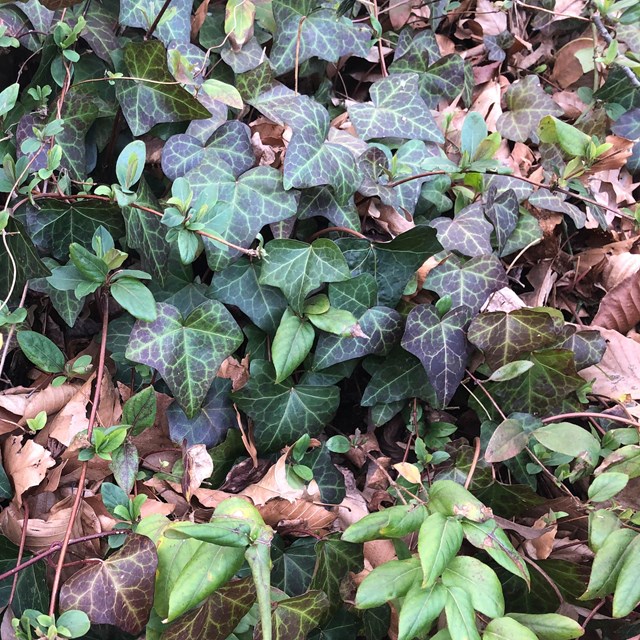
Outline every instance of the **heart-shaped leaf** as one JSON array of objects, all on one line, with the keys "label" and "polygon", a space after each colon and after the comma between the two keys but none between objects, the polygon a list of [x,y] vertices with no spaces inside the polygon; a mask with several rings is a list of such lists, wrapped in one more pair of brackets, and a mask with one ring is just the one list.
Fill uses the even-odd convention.
[{"label": "heart-shaped leaf", "polygon": [[324,186],[304,189],[301,195],[299,203],[297,217],[301,220],[319,216],[324,217],[335,226],[339,226],[348,228],[359,231],[360,226],[360,222],[355,204],[351,198],[345,203],[339,202],[334,191],[330,187]]},{"label": "heart-shaped leaf", "polygon": [[458,252],[466,256],[477,257],[492,253],[492,248],[490,239],[493,227],[485,218],[483,205],[479,203],[473,203],[456,214],[453,219],[441,217],[434,220],[429,224],[438,231],[438,240],[445,250]]},{"label": "heart-shaped leaf", "polygon": [[328,294],[331,305],[336,308],[346,310],[352,313],[357,317],[361,316],[369,309],[376,305],[377,297],[377,285],[374,277],[368,273],[364,273],[343,282],[331,283],[328,288]]},{"label": "heart-shaped leaf", "polygon": [[456,307],[440,318],[434,306],[418,305],[409,313],[401,346],[419,358],[422,363],[428,378],[436,393],[439,402],[442,406],[446,405],[455,392],[464,375],[468,356],[468,351],[465,330],[473,312],[467,307]]},{"label": "heart-shaped leaf", "polygon": [[165,303],[157,303],[157,319],[152,322],[138,321],[132,331],[126,353],[128,359],[148,365],[160,373],[189,418],[195,417],[223,360],[237,349],[243,341],[242,333],[231,315],[222,304],[216,301],[206,301],[184,319],[177,308]]}]

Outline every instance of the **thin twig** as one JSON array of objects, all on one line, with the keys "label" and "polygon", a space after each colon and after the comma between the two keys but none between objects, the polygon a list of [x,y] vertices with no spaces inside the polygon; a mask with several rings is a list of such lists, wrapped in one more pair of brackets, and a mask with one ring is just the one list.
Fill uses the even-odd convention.
[{"label": "thin twig", "polygon": [[365,235],[359,232],[349,228],[340,226],[331,226],[320,230],[313,234],[309,239],[310,242],[312,242],[319,237],[328,233],[333,232],[340,232],[347,233],[361,239],[369,240]]},{"label": "thin twig", "polygon": [[148,40],[152,35],[169,6],[172,0],[166,0],[156,16],[153,22],[146,33],[144,37],[145,40]]},{"label": "thin twig", "polygon": [[[9,331],[3,347],[2,354],[0,358],[0,378],[2,374],[10,346],[11,341],[15,332],[16,325],[12,324],[9,329]],[[25,300],[28,289],[28,280],[24,286],[18,308],[23,308]]]},{"label": "thin twig", "polygon": [[537,564],[530,559],[525,556],[522,556],[526,563],[535,568],[544,578],[552,588],[559,599],[561,605],[566,601],[565,600],[562,594],[557,586],[551,577]]},{"label": "thin twig", "polygon": [[[380,61],[380,67],[381,73],[383,77],[388,77],[388,71],[386,66],[386,62],[384,58],[384,54],[382,38],[382,34],[381,33],[377,43]],[[377,0],[373,0],[373,9],[374,17],[380,26],[379,17],[379,9]]]},{"label": "thin twig", "polygon": [[[82,465],[75,498],[71,511],[68,523],[60,550],[60,554],[54,576],[49,609],[49,615],[53,616],[55,612],[62,571],[64,566],[64,562],[72,531],[81,503],[84,491],[84,487],[89,461],[85,460]],[[109,298],[105,291],[102,295],[102,331],[96,380],[90,415],[87,427],[87,439],[91,441],[101,395],[102,383],[105,366],[109,316]]]},{"label": "thin twig", "polygon": [[[25,500],[24,505],[24,515],[19,549],[16,561],[16,566],[21,563],[26,542],[29,516],[29,509],[28,504]],[[19,575],[17,572],[13,579],[11,591],[8,603],[10,607],[14,598],[17,586]]]},{"label": "thin twig", "polygon": [[301,42],[301,33],[302,27],[307,17],[306,15],[301,18],[298,26],[296,42],[295,55],[294,80],[294,89],[296,97],[298,94],[299,70],[299,58]]},{"label": "thin twig", "polygon": [[474,454],[471,465],[464,484],[464,488],[468,489],[470,485],[473,478],[474,473],[476,469],[480,454],[481,446],[480,438],[476,437],[474,441],[475,447]]},{"label": "thin twig", "polygon": [[636,420],[614,415],[591,412],[570,412],[545,418],[541,420],[543,424],[547,424],[566,419],[573,418],[591,418],[609,420],[630,425],[637,428],[640,427],[640,423]]}]

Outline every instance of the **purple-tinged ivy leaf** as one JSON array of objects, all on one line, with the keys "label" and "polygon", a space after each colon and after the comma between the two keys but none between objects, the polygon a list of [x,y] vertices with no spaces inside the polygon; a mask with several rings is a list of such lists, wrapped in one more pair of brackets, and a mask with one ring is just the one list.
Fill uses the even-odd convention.
[{"label": "purple-tinged ivy leaf", "polygon": [[180,445],[186,440],[188,448],[197,444],[203,444],[210,448],[215,446],[224,440],[229,429],[237,426],[236,415],[230,400],[231,381],[215,377],[200,410],[194,418],[188,418],[177,402],[171,403],[166,412],[171,440]]},{"label": "purple-tinged ivy leaf", "polygon": [[484,215],[484,208],[481,203],[473,203],[455,214],[453,219],[442,217],[435,219],[429,225],[437,230],[438,240],[446,251],[456,251],[465,256],[478,257],[492,253],[491,239],[493,227],[486,219]]},{"label": "purple-tinged ivy leaf", "polygon": [[275,80],[269,62],[266,61],[256,68],[236,76],[236,86],[244,101],[248,103],[269,119],[279,124],[284,124],[277,112],[282,108],[286,108],[288,102],[295,98],[297,94],[283,84]]},{"label": "purple-tinged ivy leaf", "polygon": [[135,636],[142,632],[148,620],[153,603],[155,576],[157,557],[155,544],[146,536],[132,534],[127,537],[123,546],[111,556],[97,564],[93,564],[77,572],[63,584],[60,594],[60,611],[74,609],[84,611],[88,616],[92,624],[109,624]]},{"label": "purple-tinged ivy leaf", "polygon": [[523,358],[522,356],[533,351],[559,345],[565,340],[563,319],[553,314],[526,308],[508,312],[491,312],[479,314],[471,323],[468,333],[468,340],[482,352],[488,365],[492,370],[496,370],[506,364]]},{"label": "purple-tinged ivy leaf", "polygon": [[430,271],[424,284],[423,288],[436,293],[441,296],[450,295],[452,299],[452,308],[466,306],[477,312],[486,301],[489,295],[507,285],[507,277],[501,262],[495,255],[486,255],[469,260],[465,262],[453,256]]},{"label": "purple-tinged ivy leaf", "polygon": [[514,176],[493,174],[484,174],[483,179],[484,191],[487,192],[491,187],[495,187],[499,194],[508,189],[514,191],[519,202],[526,200],[533,192],[533,186]]},{"label": "purple-tinged ivy leaf", "polygon": [[256,599],[255,584],[251,578],[246,578],[233,581],[221,587],[208,597],[198,609],[188,612],[174,622],[169,627],[162,635],[162,640],[180,640],[201,638],[216,639],[223,639],[229,637],[239,622],[249,610]]},{"label": "purple-tinged ivy leaf", "polygon": [[516,195],[514,191],[509,189],[495,196],[496,191],[492,190],[487,192],[486,204],[484,208],[484,213],[493,225],[496,234],[496,238],[498,245],[499,253],[503,250],[508,240],[515,230],[518,222],[519,214],[519,203]]},{"label": "purple-tinged ivy leaf", "polygon": [[102,226],[116,239],[124,234],[124,225],[120,208],[115,205],[91,200],[77,200],[73,203],[68,203],[58,200],[39,200],[39,210],[31,208],[27,210],[27,225],[33,241],[42,251],[49,252],[59,261],[67,261],[69,254],[69,246],[73,241],[88,249],[91,249],[91,238],[98,227]]},{"label": "purple-tinged ivy leaf", "polygon": [[[158,24],[154,32],[154,37],[158,38],[166,47],[172,42],[183,43],[190,43],[191,14],[194,0],[172,0],[170,7],[171,12]],[[149,0],[144,3],[133,0],[122,0],[120,4],[120,14],[119,21],[121,25],[148,30],[163,6],[163,0]]]},{"label": "purple-tinged ivy leaf", "polygon": [[595,330],[588,330],[584,331],[577,331],[568,337],[565,342],[560,345],[560,348],[569,350],[573,352],[576,370],[580,370],[599,363],[603,356],[606,349],[606,342],[599,331]]},{"label": "purple-tinged ivy leaf", "polygon": [[166,52],[163,44],[155,39],[144,42],[128,43],[124,49],[124,62],[130,76],[145,80],[121,80],[116,83],[116,94],[122,108],[123,114],[134,136],[142,135],[159,123],[174,122],[211,117],[209,111],[203,106],[188,92],[177,84],[158,84],[158,82],[172,83],[176,82],[167,67]]},{"label": "purple-tinged ivy leaf", "polygon": [[306,219],[318,216],[324,217],[335,226],[340,226],[360,231],[360,221],[356,207],[353,198],[349,199],[346,203],[342,204],[338,202],[334,192],[328,186],[307,188],[302,191],[298,207],[297,219]]},{"label": "purple-tinged ivy leaf", "polygon": [[231,395],[232,399],[242,411],[254,421],[254,441],[260,454],[276,451],[286,445],[291,444],[306,433],[315,438],[332,418],[339,405],[340,392],[337,386],[294,385],[274,382],[275,373],[264,370],[255,372],[252,368],[252,374],[245,386]]},{"label": "purple-tinged ivy leaf", "polygon": [[173,180],[183,176],[201,163],[205,159],[212,164],[218,161],[223,161],[229,166],[236,177],[252,168],[255,163],[255,159],[250,140],[250,131],[246,124],[237,121],[228,121],[221,125],[213,135],[206,146],[202,145],[199,140],[186,134],[178,134],[169,138],[163,148],[161,161],[163,170],[169,179]]},{"label": "purple-tinged ivy leaf", "polygon": [[[274,609],[272,615],[272,628],[273,638],[280,640],[304,640],[313,629],[322,623],[330,606],[329,599],[323,591],[313,590],[298,596],[274,603]],[[262,628],[257,625],[254,635],[254,640],[263,640]]]},{"label": "purple-tinged ivy leaf", "polygon": [[177,308],[165,303],[157,303],[157,318],[154,322],[137,321],[132,331],[126,353],[127,359],[150,366],[158,371],[189,418],[195,417],[223,360],[234,352],[243,343],[243,334],[231,315],[219,301],[209,300],[198,307],[184,319]]},{"label": "purple-tinged ivy leaf", "polygon": [[506,91],[505,99],[508,110],[499,117],[496,124],[498,131],[507,139],[518,142],[524,142],[529,138],[534,142],[538,142],[537,129],[542,118],[550,115],[558,117],[563,116],[563,111],[542,88],[538,76],[534,75],[529,75],[512,84]]},{"label": "purple-tinged ivy leaf", "polygon": [[228,111],[228,107],[222,102],[210,96],[205,91],[200,91],[197,100],[202,107],[208,112],[208,117],[197,116],[202,119],[193,119],[187,127],[186,134],[196,138],[203,146],[217,130],[221,126],[227,121]]},{"label": "purple-tinged ivy leaf", "polygon": [[[42,47],[41,43],[34,33],[32,33],[32,26],[22,10],[16,6],[4,5],[0,7],[0,24],[6,28],[5,35],[17,38],[22,46],[31,51],[36,51]],[[42,33],[48,33],[49,29],[44,29]],[[37,1],[33,4],[39,4]]]},{"label": "purple-tinged ivy leaf", "polygon": [[[202,219],[206,231],[242,247],[249,247],[263,226],[290,218],[296,214],[299,195],[296,191],[284,191],[281,172],[271,167],[260,166],[243,173],[238,179],[230,166],[221,160],[213,162],[206,158],[201,163],[184,176],[190,185],[196,198],[213,184],[218,186],[218,201]],[[220,271],[240,256],[240,252],[207,237],[203,237],[208,263],[212,271]]]},{"label": "purple-tinged ivy leaf", "polygon": [[402,347],[420,359],[426,373],[427,377],[434,389],[440,405],[445,407],[457,389],[464,375],[468,359],[468,345],[465,331],[474,311],[466,306],[454,308],[440,318],[435,307],[431,305],[418,305],[412,310],[407,318],[405,330],[402,340]]},{"label": "purple-tinged ivy leaf", "polygon": [[259,283],[261,263],[242,258],[219,273],[215,273],[209,290],[213,297],[227,305],[234,305],[247,315],[254,324],[265,332],[274,333],[287,306],[286,299],[279,289]]},{"label": "purple-tinged ivy leaf", "polygon": [[324,369],[338,363],[369,355],[386,355],[400,339],[402,331],[402,318],[398,311],[385,307],[375,307],[366,311],[358,320],[358,325],[366,337],[342,337],[331,334],[323,333],[319,337],[313,362],[313,370],[319,370]]},{"label": "purple-tinged ivy leaf", "polygon": [[112,12],[113,5],[96,3],[92,10],[85,13],[86,26],[81,34],[81,38],[84,39],[97,56],[109,64],[114,64],[111,55],[119,50],[120,46],[117,41],[115,33],[118,23],[117,8]]},{"label": "purple-tinged ivy leaf", "polygon": [[458,54],[452,54],[443,57],[429,67],[424,74],[421,74],[419,84],[420,95],[429,107],[435,109],[440,101],[444,99],[451,101],[463,91],[465,78],[465,62]]},{"label": "purple-tinged ivy leaf", "polygon": [[612,124],[612,130],[614,134],[632,140],[636,140],[640,139],[640,108],[634,108],[625,113]]},{"label": "purple-tinged ivy leaf", "polygon": [[508,256],[526,247],[535,245],[542,239],[543,233],[537,218],[530,214],[525,212],[520,214],[515,230],[507,240],[503,248],[499,253],[500,257]]},{"label": "purple-tinged ivy leaf", "polygon": [[348,148],[340,144],[325,141],[329,131],[330,122],[327,110],[320,104],[307,96],[300,95],[286,101],[274,108],[278,118],[292,128],[293,134],[285,155],[283,176],[285,189],[310,187],[328,185],[333,187],[338,202],[345,203],[357,189],[361,180],[354,156]]},{"label": "purple-tinged ivy leaf", "polygon": [[234,51],[230,45],[223,48],[220,55],[226,64],[229,65],[235,74],[245,73],[254,69],[266,61],[266,54],[264,49],[255,37],[244,44],[239,51]]},{"label": "purple-tinged ivy leaf", "polygon": [[578,229],[584,227],[586,220],[586,214],[577,207],[567,202],[564,195],[559,194],[555,194],[545,188],[541,188],[529,197],[529,203],[539,209],[551,211],[568,215]]},{"label": "purple-tinged ivy leaf", "polygon": [[370,48],[371,30],[363,24],[356,24],[346,17],[338,17],[334,9],[323,6],[316,0],[273,0],[273,15],[277,27],[270,55],[270,59],[276,75],[280,75],[294,68],[296,63],[301,64],[313,57],[317,57],[328,62],[337,62],[340,57],[346,55],[354,55],[365,58]]},{"label": "purple-tinged ivy leaf", "polygon": [[428,106],[419,94],[419,75],[412,73],[393,75],[379,80],[370,87],[371,103],[354,103],[348,107],[349,116],[360,137],[366,140],[377,138],[389,138],[416,139],[431,142],[443,142],[444,138],[430,112]]},{"label": "purple-tinged ivy leaf", "polygon": [[417,31],[408,26],[400,32],[393,62],[389,67],[389,71],[394,73],[405,72],[425,73],[430,65],[441,57],[440,49],[437,43],[434,32],[430,29],[426,29]]}]

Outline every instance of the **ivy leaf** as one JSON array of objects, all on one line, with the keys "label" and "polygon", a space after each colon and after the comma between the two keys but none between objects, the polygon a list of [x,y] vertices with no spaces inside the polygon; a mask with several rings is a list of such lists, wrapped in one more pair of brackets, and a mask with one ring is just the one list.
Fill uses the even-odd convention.
[{"label": "ivy leaf", "polygon": [[443,98],[447,100],[453,100],[464,90],[465,76],[465,62],[458,54],[451,54],[442,57],[426,69],[425,73],[420,75],[420,94],[431,109],[436,109],[439,101]]},{"label": "ivy leaf", "polygon": [[295,312],[302,313],[305,299],[310,292],[326,283],[347,280],[350,274],[345,259],[335,243],[327,239],[319,239],[310,244],[292,240],[274,240],[270,242],[267,256],[264,258],[259,283],[280,288]]},{"label": "ivy leaf", "polygon": [[241,389],[232,394],[232,399],[254,422],[254,438],[257,449],[261,453],[272,452],[294,442],[301,436],[305,434],[316,437],[333,416],[339,404],[339,389],[334,386],[287,385],[275,383],[265,372],[250,376],[247,384]]},{"label": "ivy leaf", "polygon": [[[192,0],[172,0],[169,11],[158,24],[154,32],[154,36],[167,46],[172,42],[185,43],[190,42],[190,32],[192,4]],[[121,0],[119,22],[123,25],[148,30],[158,14],[162,10],[163,0],[150,0],[143,5],[135,0]]]},{"label": "ivy leaf", "polygon": [[225,304],[237,306],[244,313],[248,316],[253,323],[265,332],[274,333],[287,306],[286,299],[278,288],[260,284],[261,263],[242,258],[224,270],[215,274],[209,289],[214,298]]},{"label": "ivy leaf", "polygon": [[547,349],[530,353],[529,358],[535,365],[517,378],[505,382],[487,383],[487,389],[494,397],[505,413],[524,412],[539,415],[546,415],[561,408],[568,396],[584,385],[584,381],[576,372],[572,352],[564,349]]},{"label": "ivy leaf", "polygon": [[438,240],[446,251],[456,251],[466,256],[475,257],[491,254],[492,250],[490,237],[494,227],[487,221],[484,215],[484,209],[481,203],[473,203],[455,214],[453,219],[442,217],[434,219],[430,224],[438,232]]},{"label": "ivy leaf", "polygon": [[158,318],[152,322],[137,321],[133,329],[126,352],[127,359],[151,366],[160,373],[189,418],[195,416],[223,360],[237,349],[243,341],[242,333],[231,315],[222,304],[216,301],[206,301],[184,319],[177,308],[165,303],[157,303]]},{"label": "ivy leaf", "polygon": [[[320,624],[324,618],[329,607],[328,597],[321,591],[309,591],[302,595],[273,603],[272,622],[273,636],[274,640],[305,640],[310,631]],[[262,628],[258,626],[254,633],[254,640],[263,640]]]},{"label": "ivy leaf", "polygon": [[362,406],[372,406],[380,404],[387,404],[414,397],[422,399],[432,404],[436,401],[435,392],[426,378],[424,368],[420,360],[400,347],[395,347],[382,363],[365,360],[364,367],[373,375],[364,391],[361,402]]},{"label": "ivy leaf", "polygon": [[[134,136],[139,136],[145,133],[158,123],[182,121],[210,117],[209,111],[184,89],[177,84],[157,84],[176,82],[167,67],[165,47],[157,39],[144,42],[129,43],[124,49],[124,62],[131,77],[144,78],[144,81],[132,80],[121,80],[116,83],[116,93],[124,116]],[[184,2],[188,0],[173,0]]]},{"label": "ivy leaf", "polygon": [[523,354],[557,345],[562,342],[564,321],[561,316],[531,309],[520,309],[510,312],[495,312],[481,313],[474,319],[469,327],[468,340],[483,352],[486,362],[493,371],[511,362],[519,359]]},{"label": "ivy leaf", "polygon": [[332,189],[326,186],[308,188],[303,190],[299,202],[297,216],[300,220],[312,218],[318,216],[326,218],[332,225],[344,227],[358,231],[360,227],[360,220],[353,199],[349,199],[346,203],[340,203]]},{"label": "ivy leaf", "polygon": [[[161,222],[159,217],[131,206],[126,206],[122,208],[126,231],[126,240],[128,246],[138,251],[143,269],[148,272],[162,285],[168,276],[167,268],[170,252],[170,246],[165,238],[167,229]],[[136,204],[158,210],[158,203],[145,180],[143,179],[138,186]]]},{"label": "ivy leaf", "polygon": [[273,0],[273,16],[277,27],[270,56],[270,60],[277,76],[290,70],[314,56],[329,62],[337,62],[340,57],[346,55],[355,55],[365,58],[370,48],[371,31],[365,26],[355,24],[346,17],[337,17],[335,11],[324,7],[316,0]]},{"label": "ivy leaf", "polygon": [[537,219],[529,213],[522,213],[519,218],[515,230],[507,240],[499,255],[502,257],[510,255],[530,245],[532,246],[542,240],[543,232]]},{"label": "ivy leaf", "polygon": [[91,12],[85,12],[86,26],[81,35],[82,38],[87,42],[94,53],[103,60],[108,63],[113,63],[112,56],[118,50],[119,46],[115,33],[115,27],[118,21],[116,13],[116,9],[111,6],[101,5],[96,5]]},{"label": "ivy leaf", "polygon": [[372,354],[379,355],[386,355],[400,338],[402,327],[402,318],[398,311],[385,307],[375,307],[366,311],[358,320],[358,324],[365,337],[342,337],[323,333],[319,337],[313,362],[313,370],[324,369],[338,363]]},{"label": "ivy leaf", "polygon": [[42,251],[50,252],[57,261],[67,261],[69,254],[69,245],[75,242],[87,249],[91,249],[91,239],[98,228],[102,226],[115,238],[121,237],[124,232],[124,226],[120,208],[114,205],[99,202],[79,201],[72,203],[67,203],[57,200],[44,200],[39,202],[40,210],[27,210],[27,226],[34,242]]},{"label": "ivy leaf", "polygon": [[[203,217],[201,221],[205,226],[205,230],[239,246],[248,247],[253,241],[262,227],[295,216],[298,196],[295,192],[284,192],[281,173],[272,167],[257,167],[246,172],[238,178],[231,167],[220,160],[213,162],[206,159],[184,176],[193,190],[195,200],[214,183],[218,190],[218,201]],[[239,256],[239,252],[209,238],[203,237],[208,263],[212,271],[219,271]]]},{"label": "ivy leaf", "polygon": [[328,294],[331,306],[339,309],[343,309],[352,313],[357,317],[361,317],[366,311],[376,305],[377,297],[377,285],[374,277],[368,273],[364,273],[343,282],[331,283],[328,287]]},{"label": "ivy leaf", "polygon": [[350,238],[339,240],[337,243],[344,255],[351,270],[352,277],[364,273],[369,273],[375,276],[378,286],[378,304],[382,306],[395,307],[410,279],[427,258],[439,252],[442,248],[436,239],[436,232],[428,226],[418,226],[398,236],[388,243],[372,243],[365,240]]},{"label": "ivy leaf", "polygon": [[186,638],[228,638],[242,618],[247,614],[255,600],[255,585],[250,577],[239,580],[233,581],[219,588],[205,600],[204,604],[195,611],[187,613],[172,624],[162,635],[162,640],[182,640]]},{"label": "ivy leaf", "polygon": [[580,370],[599,363],[603,357],[607,344],[599,331],[595,330],[591,331],[577,331],[568,337],[559,347],[573,351],[576,370]]},{"label": "ivy leaf", "polygon": [[312,469],[314,480],[319,487],[321,502],[328,504],[340,504],[346,495],[346,489],[343,475],[332,462],[329,450],[324,445],[309,451],[302,459],[300,463]]},{"label": "ivy leaf", "polygon": [[169,433],[172,441],[180,445],[186,440],[187,447],[191,447],[197,444],[203,444],[210,448],[215,446],[224,441],[228,430],[237,426],[236,415],[229,397],[231,390],[231,380],[215,377],[210,387],[199,412],[192,418],[188,418],[178,402],[173,402],[166,411],[167,420],[169,425]]},{"label": "ivy leaf", "polygon": [[273,565],[271,577],[273,586],[280,589],[290,596],[295,596],[303,594],[309,589],[316,565],[315,540],[311,538],[297,538],[291,545],[284,549],[280,538],[277,538],[272,545],[272,559]]},{"label": "ivy leaf", "polygon": [[355,103],[348,106],[349,116],[359,135],[366,140],[377,138],[400,138],[409,140],[414,139],[435,142],[443,142],[443,136],[431,115],[428,106],[420,96],[418,83],[419,79],[418,74],[395,74],[377,81],[369,88],[372,102],[361,104]]},{"label": "ivy leaf", "polygon": [[468,350],[465,332],[466,327],[472,315],[472,311],[467,307],[456,307],[440,318],[434,306],[418,305],[412,309],[407,319],[402,345],[405,349],[419,358],[423,365],[429,381],[435,390],[438,401],[443,407],[447,404],[455,392],[464,375],[468,356]]},{"label": "ivy leaf", "polygon": [[542,88],[538,76],[531,74],[509,86],[505,94],[505,99],[508,110],[499,117],[496,123],[497,128],[501,135],[510,140],[517,142],[524,142],[530,138],[533,142],[537,142],[537,129],[540,121],[543,117],[551,115],[559,117],[563,115],[563,111]]},{"label": "ivy leaf", "polygon": [[283,176],[285,189],[310,187],[328,185],[333,187],[337,201],[343,205],[357,189],[360,183],[360,177],[354,156],[348,148],[340,144],[325,141],[329,132],[330,121],[328,112],[322,105],[307,96],[300,95],[285,101],[275,109],[278,118],[293,129],[293,133],[285,155]]},{"label": "ivy leaf", "polygon": [[[111,556],[97,564],[93,564],[77,572],[63,584],[60,594],[60,610],[65,611],[72,609],[84,611],[93,624],[111,624],[132,635],[138,635],[143,631],[152,607],[157,559],[155,544],[145,536],[133,534],[127,537],[123,546]],[[104,594],[109,592],[111,606],[105,606]]]},{"label": "ivy leaf", "polygon": [[464,262],[454,256],[432,269],[425,281],[423,288],[436,292],[439,296],[451,295],[453,308],[465,306],[475,311],[480,309],[490,294],[508,285],[505,271],[499,259],[494,254],[475,258]]},{"label": "ivy leaf", "polygon": [[489,191],[487,195],[487,203],[484,209],[484,213],[491,222],[495,230],[499,253],[504,249],[508,240],[515,230],[518,222],[519,214],[519,203],[515,191],[508,189],[500,193],[496,198],[494,191]]},{"label": "ivy leaf", "polygon": [[252,168],[255,163],[255,158],[251,144],[249,127],[240,121],[233,120],[220,125],[204,147],[197,138],[186,134],[177,134],[168,139],[163,148],[161,161],[163,172],[172,180],[182,176],[205,160],[212,164],[221,161],[228,165],[236,177]]},{"label": "ivy leaf", "polygon": [[566,201],[566,196],[561,194],[555,194],[544,188],[540,188],[533,194],[529,198],[529,203],[539,209],[551,211],[568,215],[577,228],[583,228],[586,222],[586,214],[577,207]]}]

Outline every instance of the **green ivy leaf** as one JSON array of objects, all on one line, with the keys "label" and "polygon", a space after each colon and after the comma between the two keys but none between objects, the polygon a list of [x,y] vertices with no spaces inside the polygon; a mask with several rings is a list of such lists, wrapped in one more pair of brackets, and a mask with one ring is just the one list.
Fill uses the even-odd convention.
[{"label": "green ivy leaf", "polygon": [[440,405],[445,406],[454,394],[464,375],[467,361],[467,344],[465,330],[472,314],[468,307],[456,307],[440,318],[434,305],[418,305],[409,313],[402,341],[403,348],[418,357],[423,365],[430,383],[435,391]]},{"label": "green ivy leaf", "polygon": [[313,363],[313,370],[319,370],[324,369],[338,363],[373,354],[378,355],[386,355],[399,340],[402,329],[402,319],[398,311],[384,307],[375,307],[365,312],[358,320],[358,325],[363,336],[343,337],[326,334],[320,335],[315,352]]},{"label": "green ivy leaf", "polygon": [[596,477],[589,487],[588,492],[589,500],[593,502],[603,502],[611,499],[627,486],[629,479],[629,475],[618,472],[607,472]]},{"label": "green ivy leaf", "polygon": [[[63,584],[60,593],[60,610],[74,609],[86,612],[93,624],[111,624],[128,633],[137,635],[142,632],[148,619],[153,602],[153,595],[157,558],[155,546],[151,540],[143,535],[128,535],[122,548],[100,563],[91,565],[77,572]],[[103,593],[111,594],[111,606],[105,606]]]},{"label": "green ivy leaf", "polygon": [[276,538],[271,549],[271,553],[273,565],[271,577],[272,585],[280,589],[290,596],[300,595],[309,590],[316,563],[315,542],[314,538],[298,538],[289,546],[284,549],[280,538]]},{"label": "green ivy leaf", "polygon": [[315,335],[313,327],[307,320],[299,317],[288,308],[282,317],[272,345],[272,358],[276,373],[276,383],[280,383],[291,375],[304,360],[312,348]]},{"label": "green ivy leaf", "polygon": [[309,219],[318,216],[326,218],[332,225],[345,227],[356,231],[360,231],[360,221],[354,201],[350,198],[344,203],[340,202],[332,188],[325,186],[305,188],[300,197],[297,215],[299,220]]},{"label": "green ivy leaf", "polygon": [[305,465],[313,471],[313,478],[318,486],[322,502],[328,504],[340,504],[346,495],[344,476],[336,467],[333,463],[327,445],[323,445],[310,451],[302,458],[301,463]]},{"label": "green ivy leaf", "polygon": [[[272,627],[274,640],[305,640],[310,631],[319,625],[325,617],[329,605],[327,597],[322,591],[309,591],[304,594],[274,603],[274,608],[272,614]],[[262,640],[264,636],[261,627],[257,627],[254,633],[255,640]]]},{"label": "green ivy leaf", "polygon": [[419,95],[418,74],[410,73],[406,74],[395,74],[377,81],[370,87],[371,103],[355,103],[348,106],[349,116],[360,137],[366,140],[381,138],[400,138],[409,140],[416,139],[431,142],[443,142],[444,138],[430,113],[428,106]]},{"label": "green ivy leaf", "polygon": [[269,243],[269,251],[264,259],[259,282],[280,288],[296,313],[302,313],[305,297],[324,283],[341,281],[349,279],[349,271],[345,260],[335,243],[326,239],[318,239],[311,244],[290,240],[274,240]]},{"label": "green ivy leaf", "polygon": [[280,75],[294,68],[296,63],[301,64],[314,56],[329,62],[337,62],[342,55],[355,55],[366,58],[370,45],[371,31],[364,25],[357,25],[345,17],[338,17],[333,9],[324,7],[318,0],[273,0],[273,15],[276,26],[276,31],[270,57],[276,75]]},{"label": "green ivy leaf", "polygon": [[137,321],[132,332],[125,356],[130,360],[144,364],[158,370],[189,418],[194,418],[223,360],[237,349],[243,341],[242,333],[230,314],[222,304],[216,301],[207,301],[195,309],[188,317],[184,318],[176,308],[165,303],[157,303],[157,319],[152,322]]},{"label": "green ivy leaf", "polygon": [[356,317],[360,317],[369,309],[375,306],[377,301],[377,285],[374,277],[368,273],[363,273],[359,275],[343,282],[331,283],[328,287],[328,295],[332,307],[349,311]]},{"label": "green ivy leaf", "polygon": [[546,116],[563,116],[563,111],[542,88],[538,76],[531,74],[509,86],[505,94],[505,98],[508,110],[499,117],[496,124],[498,130],[505,138],[517,142],[524,142],[529,138],[534,142],[538,142],[537,129],[541,119]]},{"label": "green ivy leaf", "polygon": [[429,225],[437,230],[438,240],[445,250],[458,252],[465,256],[478,257],[492,253],[492,247],[490,238],[494,228],[486,219],[484,215],[484,206],[480,203],[474,203],[455,214],[453,219],[442,217],[434,219]]},{"label": "green ivy leaf", "polygon": [[306,433],[313,437],[317,436],[325,425],[330,421],[339,404],[339,389],[333,385],[324,387],[305,385],[294,386],[275,383],[266,373],[253,374],[244,387],[232,394],[233,401],[254,421],[254,436],[256,446],[261,453],[275,451],[286,445],[295,442],[298,438]]},{"label": "green ivy leaf", "polygon": [[131,42],[124,47],[124,61],[130,77],[141,78],[145,80],[119,80],[116,84],[116,93],[124,116],[134,136],[139,136],[145,133],[158,123],[173,122],[210,117],[209,111],[184,89],[177,84],[158,84],[158,82],[169,83],[176,82],[167,67],[166,49],[157,39],[144,42]]},{"label": "green ivy leaf", "polygon": [[507,312],[484,312],[475,317],[469,326],[468,337],[469,341],[484,353],[486,362],[493,371],[509,363],[519,359],[525,354],[557,345],[563,341],[563,333],[564,321],[562,317],[554,313],[525,308]]},{"label": "green ivy leaf", "polygon": [[157,405],[155,389],[150,386],[130,397],[125,403],[122,410],[122,423],[131,426],[133,435],[138,435],[148,428],[151,428],[155,422],[157,409]]},{"label": "green ivy leaf", "polygon": [[450,295],[452,299],[452,308],[461,307],[467,307],[473,311],[479,310],[485,302],[489,295],[507,285],[506,273],[499,259],[495,255],[480,256],[464,262],[454,256],[431,270],[424,284],[424,288],[434,292],[441,296]]}]

